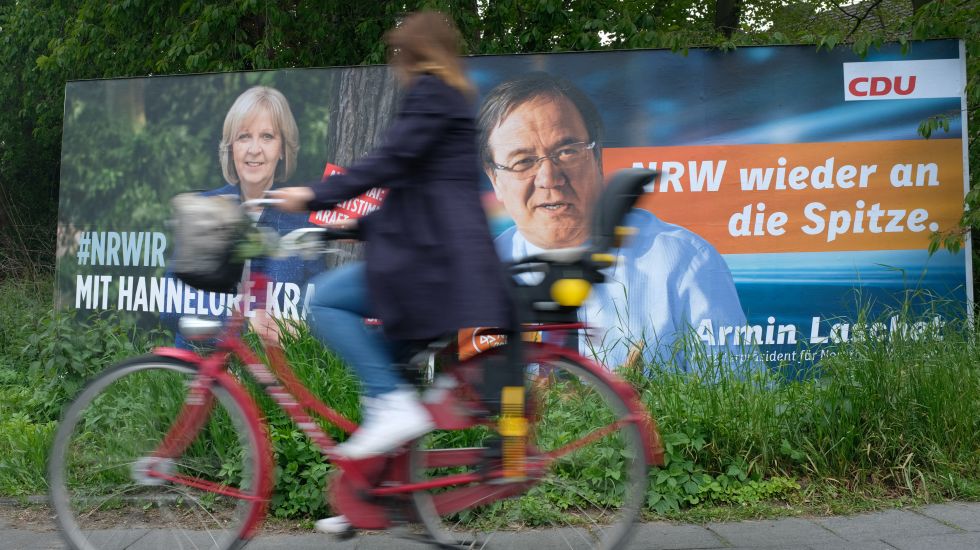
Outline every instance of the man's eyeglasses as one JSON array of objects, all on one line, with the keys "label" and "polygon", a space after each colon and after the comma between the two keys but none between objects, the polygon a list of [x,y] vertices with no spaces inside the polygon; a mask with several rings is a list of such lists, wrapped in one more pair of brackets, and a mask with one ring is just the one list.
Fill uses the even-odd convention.
[{"label": "man's eyeglasses", "polygon": [[524,177],[530,177],[536,174],[543,161],[549,159],[557,166],[573,166],[585,159],[595,147],[597,143],[593,142],[580,142],[563,145],[550,155],[540,156],[524,156],[516,158],[508,165],[502,165],[491,161],[491,165],[496,169],[511,172]]}]

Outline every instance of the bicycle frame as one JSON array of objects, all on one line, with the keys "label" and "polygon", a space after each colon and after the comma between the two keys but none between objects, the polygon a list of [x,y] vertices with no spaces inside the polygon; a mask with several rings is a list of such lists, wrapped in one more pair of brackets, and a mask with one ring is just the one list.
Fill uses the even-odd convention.
[{"label": "bicycle frame", "polygon": [[[282,349],[277,346],[265,346],[268,364],[262,362],[242,339],[241,334],[247,320],[243,306],[231,313],[220,336],[215,350],[206,357],[192,351],[168,347],[155,348],[153,354],[177,359],[195,365],[199,373],[191,385],[183,408],[167,435],[151,456],[162,459],[177,457],[191,444],[208,417],[215,398],[210,389],[217,383],[245,408],[250,430],[259,435],[258,487],[254,497],[221,484],[153,470],[147,475],[231,497],[262,501],[249,518],[244,538],[250,538],[261,522],[273,488],[273,465],[267,427],[254,400],[227,367],[231,355],[237,356],[257,383],[341,471],[346,485],[337,490],[384,497],[475,483],[440,493],[438,512],[445,514],[463,510],[478,502],[484,503],[519,494],[535,483],[534,473],[545,471],[551,462],[629,423],[639,424],[647,464],[663,465],[663,451],[656,427],[630,386],[604,369],[573,351],[555,345],[539,343],[527,346],[528,358],[533,350],[535,362],[562,357],[588,367],[592,374],[611,387],[631,411],[628,416],[563,447],[535,456],[528,464],[528,480],[497,484],[479,483],[503,476],[496,474],[478,473],[454,474],[418,483],[408,483],[406,479],[385,479],[396,484],[381,486],[370,480],[384,474],[385,459],[348,460],[331,454],[336,442],[318,426],[311,414],[329,422],[347,433],[353,432],[357,425],[313,395],[299,380],[288,365]],[[426,454],[426,467],[474,466],[484,459],[481,448],[437,450]],[[247,289],[241,303],[246,303],[254,295],[257,309],[264,309],[268,278],[262,274],[253,274],[243,288]],[[437,429],[460,429],[480,424],[476,419],[455,417],[448,426],[439,421],[440,407],[447,408],[445,402],[428,406],[437,420]],[[586,325],[579,323],[530,325],[524,331],[545,331],[583,329]],[[474,367],[485,358],[485,352],[455,365],[459,369]],[[407,472],[406,456],[402,452],[388,471]]]}]

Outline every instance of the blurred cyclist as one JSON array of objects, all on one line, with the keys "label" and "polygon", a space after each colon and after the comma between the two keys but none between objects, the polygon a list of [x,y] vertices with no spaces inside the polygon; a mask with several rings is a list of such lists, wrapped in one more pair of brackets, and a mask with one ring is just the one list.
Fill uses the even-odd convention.
[{"label": "blurred cyclist", "polygon": [[[366,243],[365,261],[338,268],[314,278],[316,291],[311,303],[311,325],[316,336],[351,365],[364,385],[364,423],[335,453],[348,458],[365,458],[388,452],[432,429],[433,422],[413,388],[407,385],[392,362],[398,351],[465,327],[486,326],[505,327],[511,325],[505,274],[495,252],[479,193],[479,162],[473,100],[475,89],[465,76],[459,55],[460,33],[444,14],[427,11],[411,14],[385,36],[389,61],[405,94],[401,106],[381,145],[349,170],[310,187],[292,187],[271,191],[268,195],[284,200],[280,208],[288,211],[323,210],[378,186],[390,190],[379,210],[358,221],[361,237]],[[382,322],[384,337],[363,324],[364,317],[378,317]],[[334,533],[335,529],[321,525],[317,527]]]}]

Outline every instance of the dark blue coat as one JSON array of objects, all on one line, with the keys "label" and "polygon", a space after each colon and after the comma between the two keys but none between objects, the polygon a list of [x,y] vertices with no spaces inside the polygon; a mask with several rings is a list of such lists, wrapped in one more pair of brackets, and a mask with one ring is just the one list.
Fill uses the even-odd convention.
[{"label": "dark blue coat", "polygon": [[485,213],[480,200],[479,171],[475,124],[471,104],[461,93],[433,75],[422,75],[414,80],[380,147],[342,174],[313,185],[316,197],[308,204],[311,209],[325,209],[377,186],[390,189],[379,210],[360,220],[359,227],[366,244],[366,265],[369,291],[375,314],[381,320],[387,336],[392,339],[427,339],[464,327],[510,326],[505,274],[494,248]]}]

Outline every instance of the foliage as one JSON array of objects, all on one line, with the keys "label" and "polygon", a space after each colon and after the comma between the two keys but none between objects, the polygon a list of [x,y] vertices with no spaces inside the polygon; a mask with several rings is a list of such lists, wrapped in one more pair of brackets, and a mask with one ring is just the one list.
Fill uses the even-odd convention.
[{"label": "foliage", "polygon": [[20,280],[7,280],[0,282],[0,373],[5,369],[12,369],[18,363],[17,359],[26,345],[25,339],[29,334],[24,330],[30,320],[50,308],[50,298],[54,291],[51,278],[47,277],[36,281]]},{"label": "foliage", "polygon": [[763,479],[758,471],[754,472],[740,459],[734,457],[722,472],[711,473],[695,459],[708,443],[704,435],[672,432],[664,435],[666,462],[663,468],[654,468],[650,475],[650,489],[647,496],[647,505],[650,510],[661,514],[703,504],[747,505],[770,500],[785,500],[801,489],[795,478],[777,475]]},{"label": "foliage", "polygon": [[753,497],[771,492],[784,496],[799,488],[795,485],[836,479],[850,487],[883,486],[889,491],[919,497],[935,490],[952,497],[969,497],[977,493],[970,482],[980,471],[980,455],[975,444],[980,406],[980,372],[975,359],[976,326],[951,322],[940,326],[898,311],[884,316],[912,327],[921,322],[917,331],[895,332],[886,337],[843,342],[826,351],[816,379],[788,383],[776,372],[762,372],[746,375],[726,370],[692,378],[667,364],[655,365],[643,377],[632,375],[662,428],[669,460],[666,467],[654,475],[652,501],[663,510],[698,504],[704,500],[752,502]]},{"label": "foliage", "polygon": [[34,385],[33,394],[27,405],[38,419],[54,420],[59,417],[62,404],[81,389],[85,382],[108,365],[125,358],[136,355],[146,346],[144,337],[137,331],[128,332],[115,316],[95,317],[88,324],[80,325],[77,320],[64,313],[53,310],[47,314],[35,317],[22,329],[27,336],[24,349],[19,358],[27,368],[24,375],[39,382]]},{"label": "foliage", "polygon": [[277,517],[305,517],[314,518],[326,516],[327,505],[324,492],[327,485],[327,476],[334,468],[327,463],[319,449],[298,428],[276,424],[270,427],[270,436],[275,450],[276,474],[276,488],[271,503],[271,512]]},{"label": "foliage", "polygon": [[[932,325],[920,332],[896,333],[888,338],[840,343],[823,360],[819,378],[789,382],[773,371],[747,374],[705,371],[696,377],[663,363],[626,373],[661,427],[668,464],[651,472],[646,509],[656,515],[712,505],[747,507],[775,500],[797,501],[814,492],[867,491],[917,498],[975,498],[980,496],[980,454],[975,443],[980,424],[980,370],[975,359],[980,329],[966,321]],[[9,281],[0,285],[0,310],[4,323],[18,330],[0,333],[0,447],[0,493],[7,495],[34,494],[44,491],[43,466],[58,411],[82,379],[107,364],[144,351],[149,342],[128,343],[131,334],[106,322],[94,322],[88,330],[49,334],[64,327],[54,316],[36,314],[49,306],[50,280],[32,291]],[[271,513],[280,517],[318,517],[328,513],[323,492],[332,470],[314,444],[255,387],[251,387],[265,413],[273,445],[278,479]],[[356,418],[359,394],[356,381],[338,359],[326,353],[303,327],[285,337],[288,358],[302,382],[344,414]],[[569,498],[567,492],[540,487],[523,499],[499,503],[501,516],[518,525],[542,525],[554,521],[555,503]],[[594,410],[578,411],[581,402],[556,395],[551,412],[562,415],[560,425],[574,431],[594,425]],[[474,445],[487,436],[485,431],[442,433],[446,444]],[[601,459],[584,464],[589,491],[602,490]],[[61,342],[39,348],[29,341],[38,332]],[[903,311],[891,312],[914,325]],[[607,451],[597,444],[596,457]],[[335,428],[329,434],[343,438]]]},{"label": "foliage", "polygon": [[34,422],[26,413],[18,412],[8,416],[0,416],[0,448],[5,450],[0,456],[0,494],[14,496],[39,494],[45,491],[47,487],[44,474],[48,449],[51,445],[56,427],[56,421]]}]

